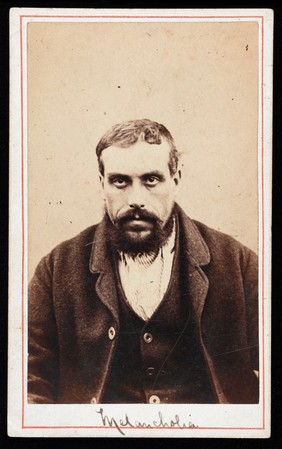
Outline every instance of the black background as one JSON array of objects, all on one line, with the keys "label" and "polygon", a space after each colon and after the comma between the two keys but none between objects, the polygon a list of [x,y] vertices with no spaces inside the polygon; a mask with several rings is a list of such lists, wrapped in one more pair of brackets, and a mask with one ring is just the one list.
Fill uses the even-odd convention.
[{"label": "black background", "polygon": [[[198,448],[215,448],[278,449],[282,448],[282,333],[282,313],[281,309],[282,297],[281,247],[282,233],[282,198],[281,189],[282,167],[282,141],[281,137],[282,123],[281,111],[282,107],[282,88],[281,84],[282,74],[281,64],[282,60],[282,6],[278,6],[278,2],[233,2],[229,3],[209,2],[152,1],[114,1],[98,0],[94,2],[34,2],[0,2],[0,162],[0,193],[1,217],[0,248],[1,253],[0,282],[1,289],[0,334],[1,338],[0,347],[1,404],[0,425],[0,447],[4,449],[9,448],[39,448],[60,447],[86,449],[96,447],[102,448],[110,446],[117,448],[131,447],[138,448],[149,447],[178,449],[183,447]],[[273,257],[272,274],[272,400],[271,423],[271,439],[206,439],[158,438],[154,439],[134,438],[8,438],[7,433],[7,372],[8,292],[8,194],[9,172],[9,11],[10,7],[65,8],[245,8],[270,8],[274,10],[274,51],[273,142],[273,195],[272,199],[273,211],[272,224],[273,238],[272,253]]]}]

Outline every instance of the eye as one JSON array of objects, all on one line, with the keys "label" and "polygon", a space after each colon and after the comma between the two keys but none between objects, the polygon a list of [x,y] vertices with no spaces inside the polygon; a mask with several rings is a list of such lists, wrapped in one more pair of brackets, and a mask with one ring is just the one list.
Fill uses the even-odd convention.
[{"label": "eye", "polygon": [[156,186],[159,182],[160,181],[159,177],[152,175],[147,177],[146,177],[144,181],[144,182],[148,187],[152,187]]},{"label": "eye", "polygon": [[116,187],[120,189],[125,188],[127,186],[128,182],[125,178],[121,177],[116,177],[112,180],[112,184]]}]

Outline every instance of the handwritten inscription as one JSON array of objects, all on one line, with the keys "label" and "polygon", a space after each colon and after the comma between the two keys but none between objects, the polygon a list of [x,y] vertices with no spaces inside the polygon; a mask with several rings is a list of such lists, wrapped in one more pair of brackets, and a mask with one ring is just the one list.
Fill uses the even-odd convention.
[{"label": "handwritten inscription", "polygon": [[164,419],[162,412],[158,411],[157,419],[150,422],[138,421],[134,421],[129,418],[126,413],[123,419],[116,418],[113,416],[109,416],[105,414],[103,408],[100,408],[97,412],[100,416],[103,426],[112,428],[116,428],[120,433],[120,434],[125,435],[124,429],[129,428],[170,428],[189,429],[193,429],[198,427],[198,426],[189,421],[190,422],[184,423],[176,413],[173,417],[174,418]]}]

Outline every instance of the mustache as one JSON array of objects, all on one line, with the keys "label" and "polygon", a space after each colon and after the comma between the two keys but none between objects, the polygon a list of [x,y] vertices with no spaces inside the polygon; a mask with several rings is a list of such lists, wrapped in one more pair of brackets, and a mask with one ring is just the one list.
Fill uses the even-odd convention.
[{"label": "mustache", "polygon": [[120,227],[125,223],[128,221],[135,220],[139,220],[146,221],[154,223],[162,224],[162,220],[159,219],[155,214],[144,209],[138,208],[134,208],[136,209],[131,209],[123,213],[114,221],[114,225],[118,227]]}]

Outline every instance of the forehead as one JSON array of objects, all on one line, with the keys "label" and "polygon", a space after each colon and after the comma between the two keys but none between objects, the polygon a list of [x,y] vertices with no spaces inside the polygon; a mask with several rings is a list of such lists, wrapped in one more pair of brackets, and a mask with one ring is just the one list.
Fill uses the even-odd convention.
[{"label": "forehead", "polygon": [[168,142],[164,141],[160,144],[150,144],[146,142],[141,142],[139,141],[130,147],[124,148],[113,145],[103,150],[101,156],[104,166],[105,173],[116,172],[114,173],[133,174],[140,174],[156,170],[165,172],[169,171],[169,166],[168,168],[170,147]]}]

